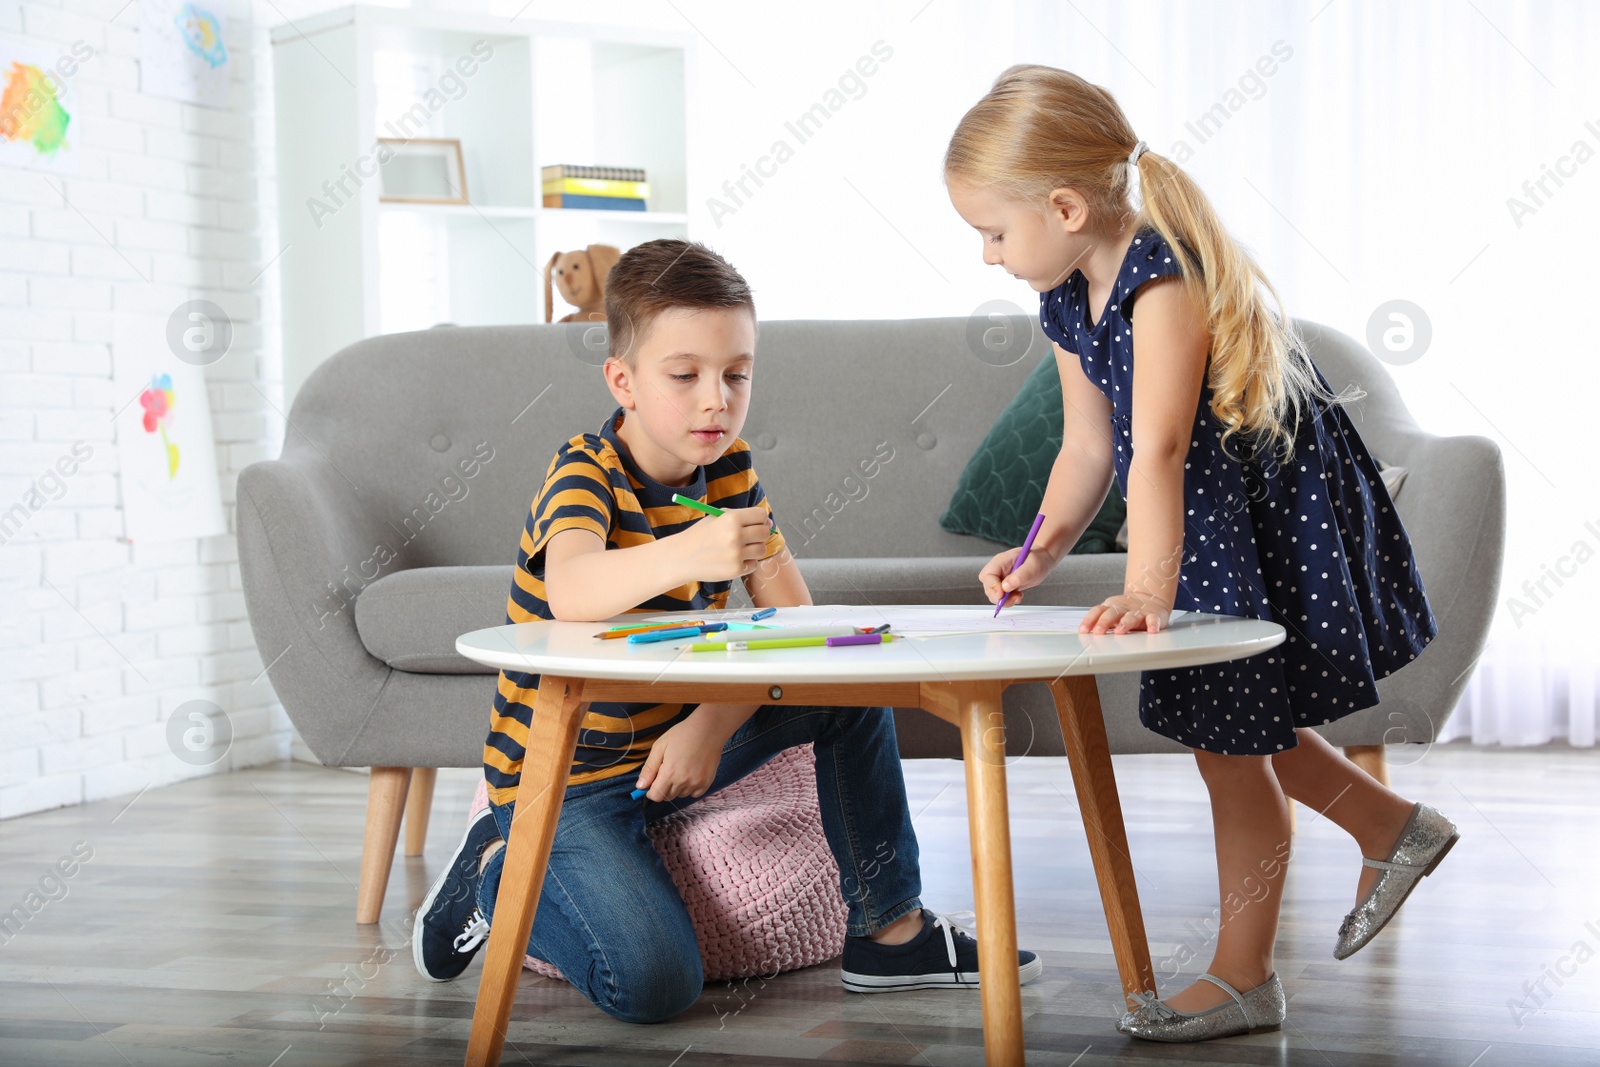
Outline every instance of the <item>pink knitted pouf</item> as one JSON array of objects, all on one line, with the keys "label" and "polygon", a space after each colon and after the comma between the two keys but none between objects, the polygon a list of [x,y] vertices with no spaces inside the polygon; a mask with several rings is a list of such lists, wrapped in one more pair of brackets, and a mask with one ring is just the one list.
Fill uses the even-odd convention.
[{"label": "pink knitted pouf", "polygon": [[[810,966],[835,957],[842,951],[848,912],[839,890],[839,872],[822,830],[815,784],[813,747],[808,744],[787,750],[747,777],[682,811],[647,825],[647,833],[660,854],[689,911],[702,954],[706,982],[773,974]],[[524,966],[544,976],[561,979],[558,969],[529,955]],[[470,812],[487,806],[486,787],[481,781]]]}]

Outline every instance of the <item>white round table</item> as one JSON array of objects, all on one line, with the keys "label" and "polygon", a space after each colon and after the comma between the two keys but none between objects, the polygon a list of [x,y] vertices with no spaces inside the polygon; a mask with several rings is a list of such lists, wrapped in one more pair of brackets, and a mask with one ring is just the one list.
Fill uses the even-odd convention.
[{"label": "white round table", "polygon": [[749,619],[745,611],[628,616],[605,622],[524,623],[477,630],[458,637],[457,652],[489,667],[541,674],[503,873],[466,1059],[468,1064],[498,1064],[586,702],[592,701],[691,702],[920,707],[961,730],[968,794],[987,1064],[1024,1063],[1005,772],[1005,736],[1000,694],[1008,684],[1047,681],[1054,698],[1124,992],[1154,991],[1155,986],[1094,674],[1189,666],[1254,656],[1284,642],[1284,628],[1267,621],[1190,612],[1177,614],[1161,633],[1085,634],[1060,629],[1067,608],[1021,605],[1005,609],[1001,622],[989,621],[992,608],[964,606],[826,606],[783,608],[767,622],[791,627],[847,619],[863,627],[889,623],[896,640],[876,646],[812,647],[736,652],[689,652],[689,640],[648,644],[596,639],[609,626],[655,619]]}]

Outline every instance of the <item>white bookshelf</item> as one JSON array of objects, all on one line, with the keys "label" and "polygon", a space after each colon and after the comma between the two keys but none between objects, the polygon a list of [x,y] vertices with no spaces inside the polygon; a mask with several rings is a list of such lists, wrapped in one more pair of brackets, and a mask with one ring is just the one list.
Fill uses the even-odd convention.
[{"label": "white bookshelf", "polygon": [[[544,322],[542,270],[553,253],[602,242],[624,249],[657,237],[688,236],[687,97],[695,55],[692,34],[357,5],[278,27],[272,31],[281,223],[285,400],[323,359],[360,338],[450,322],[460,326]],[[462,145],[466,205],[382,202],[374,157],[378,137],[456,138]],[[542,208],[541,168],[555,163],[643,167],[651,187],[646,212]]]}]

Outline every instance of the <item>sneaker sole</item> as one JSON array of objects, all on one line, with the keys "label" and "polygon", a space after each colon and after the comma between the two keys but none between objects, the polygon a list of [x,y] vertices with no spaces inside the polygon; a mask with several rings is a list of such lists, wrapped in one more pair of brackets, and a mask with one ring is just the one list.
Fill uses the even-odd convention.
[{"label": "sneaker sole", "polygon": [[[475,815],[469,822],[457,847],[452,853],[451,863],[446,866],[419,907],[413,919],[412,943],[414,964],[418,973],[427,980],[440,983],[452,981],[457,977],[439,978],[428,973],[423,962],[422,949],[422,917],[428,913],[454,867],[455,860],[464,850],[479,816]],[[486,808],[479,810],[486,811],[491,810]]]},{"label": "sneaker sole", "polygon": [[[968,989],[980,987],[980,975],[976,972],[954,972],[912,976],[885,976],[863,975],[841,970],[841,981],[847,991],[862,993],[881,993],[932,988],[947,989]],[[1026,983],[1042,974],[1042,960],[1037,957],[1019,967],[1019,983]]]}]

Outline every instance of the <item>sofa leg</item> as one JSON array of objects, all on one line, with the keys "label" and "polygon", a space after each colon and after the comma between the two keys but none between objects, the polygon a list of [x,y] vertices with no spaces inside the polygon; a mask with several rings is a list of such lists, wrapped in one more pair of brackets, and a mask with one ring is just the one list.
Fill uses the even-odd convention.
[{"label": "sofa leg", "polygon": [[357,923],[375,923],[379,920],[397,842],[411,776],[411,767],[372,767],[357,904]]},{"label": "sofa leg", "polygon": [[1390,784],[1386,758],[1385,746],[1381,744],[1345,746],[1344,753],[1351,761],[1366,772],[1380,784],[1386,787]]},{"label": "sofa leg", "polygon": [[420,767],[412,769],[405,814],[405,856],[421,856],[424,851],[437,773],[437,768]]}]

